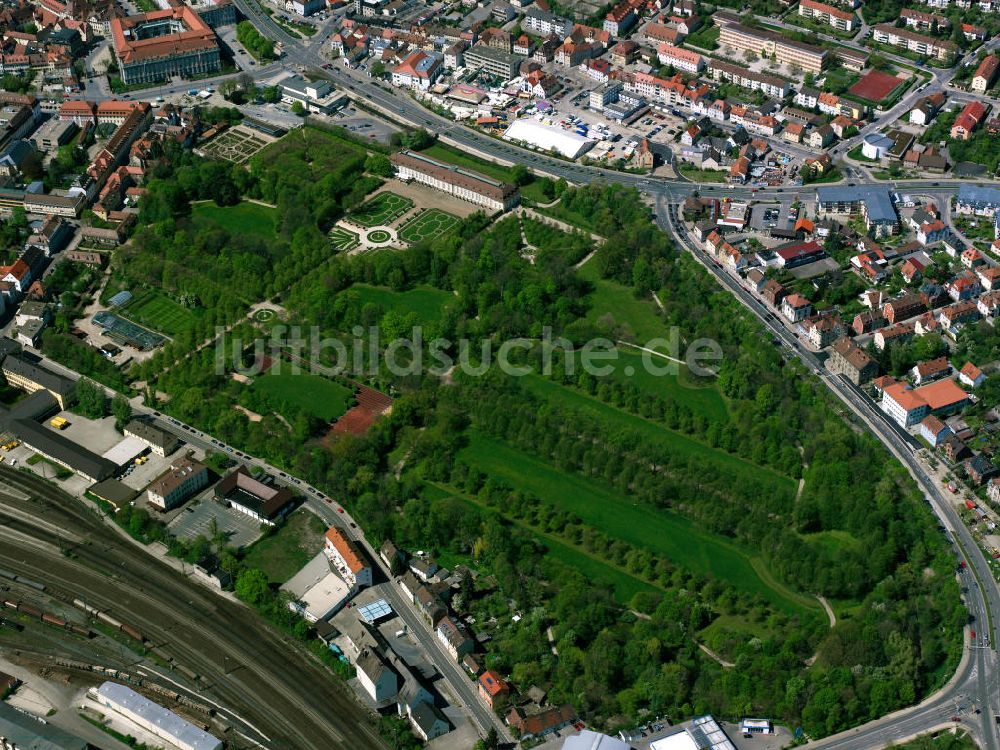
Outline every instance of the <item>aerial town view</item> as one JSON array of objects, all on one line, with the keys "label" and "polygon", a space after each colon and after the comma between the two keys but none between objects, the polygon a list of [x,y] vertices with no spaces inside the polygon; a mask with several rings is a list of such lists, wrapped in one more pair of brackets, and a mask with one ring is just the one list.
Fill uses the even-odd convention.
[{"label": "aerial town view", "polygon": [[1000,25],[997,0],[0,0],[0,750],[870,750],[1000,750]]}]

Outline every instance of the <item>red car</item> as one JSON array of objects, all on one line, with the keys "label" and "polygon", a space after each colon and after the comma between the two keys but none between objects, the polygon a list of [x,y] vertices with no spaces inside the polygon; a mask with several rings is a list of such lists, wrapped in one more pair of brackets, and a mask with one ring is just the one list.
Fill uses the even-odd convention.
[{"label": "red car", "polygon": [[342,507],[338,507],[337,510],[337,512],[342,514],[344,513],[344,509]]}]

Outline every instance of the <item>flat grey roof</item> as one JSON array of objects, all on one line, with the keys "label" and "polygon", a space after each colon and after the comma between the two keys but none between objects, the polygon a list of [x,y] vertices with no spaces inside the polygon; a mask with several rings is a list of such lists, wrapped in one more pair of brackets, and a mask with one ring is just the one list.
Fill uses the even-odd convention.
[{"label": "flat grey roof", "polygon": [[219,750],[222,746],[222,742],[212,735],[200,729],[171,711],[147,699],[126,686],[111,682],[104,682],[97,691],[102,699],[110,701],[120,707],[139,716],[159,729],[162,737],[179,739],[184,745],[195,750]]},{"label": "flat grey roof", "polygon": [[958,201],[972,203],[980,203],[1000,205],[1000,189],[985,186],[964,184],[959,187]]},{"label": "flat grey roof", "polygon": [[10,429],[16,437],[28,446],[58,461],[88,477],[98,481],[108,478],[117,471],[117,466],[57,432],[29,419],[15,419],[10,422]]},{"label": "flat grey roof", "polygon": [[898,219],[891,197],[889,188],[881,186],[826,186],[818,187],[816,193],[819,203],[844,203],[863,202],[865,206],[870,221],[894,221]]},{"label": "flat grey roof", "polygon": [[66,733],[50,724],[17,710],[5,703],[0,702],[0,735],[14,746],[26,750],[88,750],[92,747],[84,740]]}]

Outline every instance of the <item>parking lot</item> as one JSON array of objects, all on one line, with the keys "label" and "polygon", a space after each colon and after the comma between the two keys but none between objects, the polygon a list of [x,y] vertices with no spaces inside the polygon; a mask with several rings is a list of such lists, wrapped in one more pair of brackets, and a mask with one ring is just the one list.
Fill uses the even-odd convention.
[{"label": "parking lot", "polygon": [[[199,460],[203,456],[194,454],[188,446],[184,445],[168,457],[162,457],[150,452],[145,455],[146,461],[139,465],[133,464],[130,472],[121,478],[122,483],[138,491],[142,491],[155,479],[166,472],[172,462],[181,456],[188,455],[195,460]],[[137,499],[137,503],[141,502]]]},{"label": "parking lot", "polygon": [[208,539],[212,538],[212,519],[216,522],[218,532],[228,536],[227,546],[238,548],[249,546],[261,536],[260,524],[252,518],[229,508],[224,507],[211,498],[209,492],[202,495],[201,498],[184,507],[168,525],[171,532],[180,539],[192,540],[200,535]]},{"label": "parking lot", "polygon": [[343,127],[359,136],[369,138],[383,144],[388,145],[393,134],[399,132],[398,128],[386,121],[374,117],[367,113],[358,111],[355,107],[350,106],[338,113],[332,118],[336,125]]},{"label": "parking lot", "polygon": [[798,212],[792,213],[791,200],[778,204],[758,204],[752,207],[752,213],[749,226],[754,230],[767,234],[772,229],[788,230],[792,229],[798,216]]}]

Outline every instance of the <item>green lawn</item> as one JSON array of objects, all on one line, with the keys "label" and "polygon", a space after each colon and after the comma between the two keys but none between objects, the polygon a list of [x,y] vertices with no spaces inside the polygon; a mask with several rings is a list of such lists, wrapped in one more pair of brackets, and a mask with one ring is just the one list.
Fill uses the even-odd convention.
[{"label": "green lawn", "polygon": [[599,228],[595,226],[591,217],[582,215],[564,208],[560,202],[552,206],[535,208],[538,212],[564,222],[582,230],[600,235]]},{"label": "green lawn", "polygon": [[399,292],[387,288],[362,284],[356,284],[349,288],[361,297],[362,303],[372,303],[378,305],[387,311],[392,310],[404,315],[411,313],[415,313],[421,322],[427,322],[438,320],[446,306],[454,300],[454,295],[431,286],[421,285],[407,291]]},{"label": "green lawn", "polygon": [[[586,317],[595,324],[609,316],[619,325],[626,324],[633,335],[634,343],[674,357],[684,358],[683,331],[678,352],[671,352],[664,344],[649,346],[655,338],[669,338],[669,329],[660,316],[652,298],[636,298],[631,289],[615,282],[599,278],[594,262],[588,262],[576,272],[595,287],[589,297],[590,308]],[[680,391],[686,404],[710,418],[725,420],[728,414],[725,399],[714,387],[694,387],[685,365],[678,364],[679,372],[677,376],[656,374],[644,365],[643,358],[648,357],[650,362],[660,367],[667,365],[669,361],[619,345],[617,362],[612,377],[632,382],[643,389],[653,393],[669,391],[675,394]],[[630,366],[632,374],[628,374]]]},{"label": "green lawn", "polygon": [[352,250],[360,244],[358,234],[350,231],[341,227],[333,227],[328,234],[331,243],[335,249],[341,252],[346,252]]},{"label": "green lawn", "polygon": [[176,336],[190,329],[196,319],[195,313],[190,309],[183,306],[165,294],[157,290],[148,290],[138,295],[122,312],[122,315],[150,328],[164,333],[170,336]]},{"label": "green lawn", "polygon": [[895,746],[897,750],[976,750],[979,746],[965,730],[956,729],[957,735],[948,730],[931,735],[924,735],[908,743]]},{"label": "green lawn", "polygon": [[192,219],[197,223],[216,225],[232,234],[248,234],[271,235],[275,232],[276,209],[250,202],[244,202],[231,206],[219,207],[214,202],[209,201],[192,204]]},{"label": "green lawn", "polygon": [[[669,332],[668,327],[660,317],[652,297],[636,298],[631,289],[616,282],[600,278],[596,264],[591,261],[582,266],[577,272],[580,277],[588,281],[594,288],[588,299],[590,306],[587,318],[594,322],[610,314],[618,324],[627,323],[635,337],[635,343],[643,345],[655,338],[666,338]],[[666,351],[661,347],[650,347],[660,351]]]},{"label": "green lawn", "polygon": [[301,509],[289,516],[285,524],[268,536],[263,537],[247,549],[243,561],[248,567],[257,568],[264,572],[272,584],[282,584],[292,577],[322,549],[324,544],[322,536],[326,529],[325,525],[317,516],[305,509]]},{"label": "green lawn", "polygon": [[[534,536],[546,547],[546,557],[584,575],[591,580],[602,581],[614,589],[616,600],[627,606],[636,593],[648,591],[656,591],[657,587],[642,580],[579,549],[556,538],[552,535],[537,531],[526,524],[512,519],[507,519]],[[476,500],[463,494],[454,488],[428,484],[424,493],[439,497],[452,497],[487,512],[496,512]],[[443,557],[439,555],[438,562],[442,564]]]},{"label": "green lawn", "polygon": [[388,225],[400,217],[412,208],[414,202],[408,198],[386,191],[379,194],[350,213],[349,219],[364,227],[372,227]]},{"label": "green lawn", "polygon": [[459,223],[459,218],[438,209],[432,208],[420,212],[399,227],[398,238],[411,244],[433,239],[450,231],[457,227]]},{"label": "green lawn", "polygon": [[721,31],[719,27],[714,25],[706,25],[686,37],[685,41],[687,45],[694,46],[704,49],[713,50],[718,47],[718,41]]},{"label": "green lawn", "polygon": [[695,182],[710,183],[723,183],[727,181],[728,177],[728,172],[724,170],[700,169],[691,165],[682,165],[677,168],[681,175]]},{"label": "green lawn", "polygon": [[753,553],[724,538],[702,531],[686,518],[673,512],[653,509],[630,500],[601,482],[564,472],[501,441],[472,431],[470,444],[462,450],[461,457],[490,476],[504,479],[513,486],[527,491],[556,504],[612,536],[650,550],[686,568],[707,573],[767,600],[780,610],[790,614],[802,614],[807,608],[811,611],[819,608],[818,604],[772,580],[765,582],[755,567],[756,560]]},{"label": "green lawn", "polygon": [[871,159],[863,154],[863,147],[861,143],[850,151],[846,154],[849,158],[866,162],[877,163],[879,160]]},{"label": "green lawn", "polygon": [[343,415],[349,408],[353,400],[353,391],[349,388],[322,376],[307,374],[267,374],[254,380],[252,388],[265,393],[279,404],[287,404],[303,410],[324,421],[332,421]]},{"label": "green lawn", "polygon": [[766,640],[781,634],[768,626],[768,622],[753,622],[741,615],[719,615],[710,624],[699,632],[698,639],[720,654],[725,659],[729,654],[726,649],[720,647],[721,643],[732,638],[744,642],[753,636]]}]

